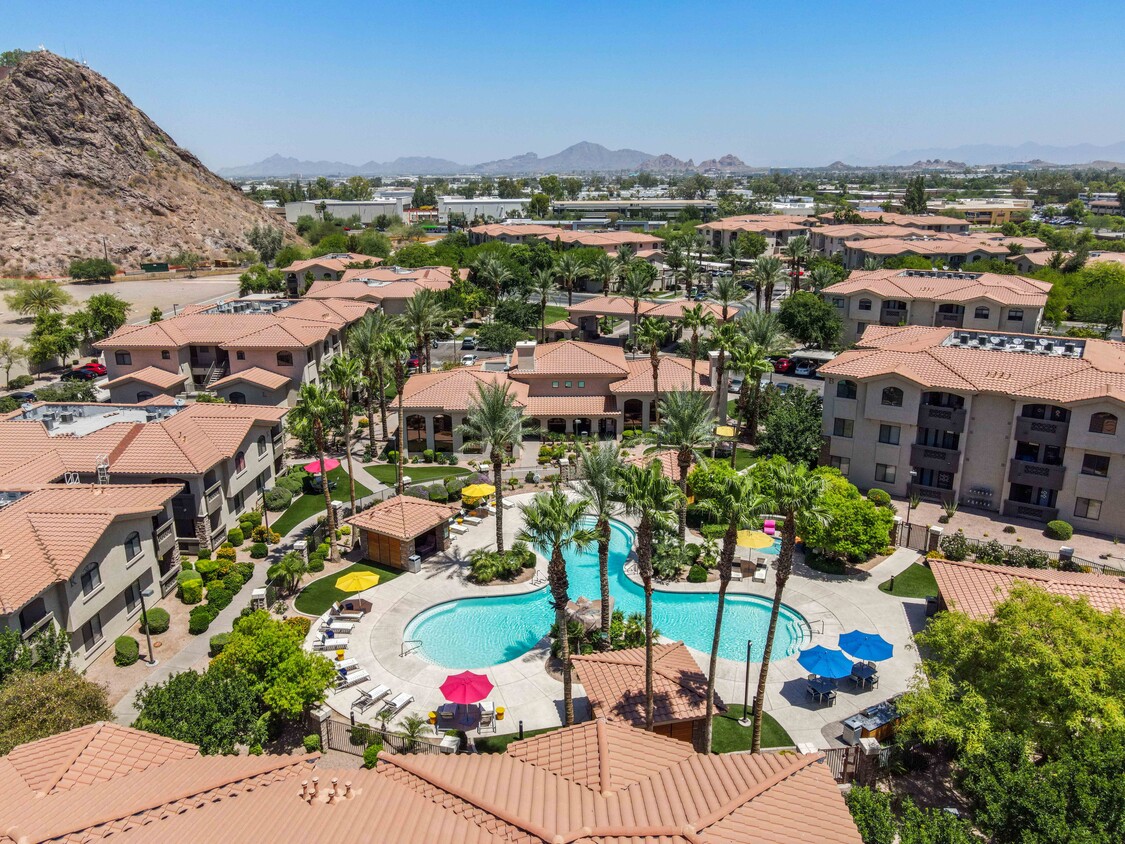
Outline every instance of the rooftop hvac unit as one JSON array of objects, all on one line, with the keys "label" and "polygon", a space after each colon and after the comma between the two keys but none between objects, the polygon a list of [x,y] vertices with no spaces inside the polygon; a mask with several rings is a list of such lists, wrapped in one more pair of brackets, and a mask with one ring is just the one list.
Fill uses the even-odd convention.
[{"label": "rooftop hvac unit", "polygon": [[960,345],[968,345],[970,341],[970,337],[967,335],[960,335],[959,339]]},{"label": "rooftop hvac unit", "polygon": [[988,338],[984,336],[977,337],[978,346],[982,347],[986,346],[988,342]]},{"label": "rooftop hvac unit", "polygon": [[74,411],[63,411],[59,413],[59,421],[63,424],[70,424],[74,422],[76,418]]},{"label": "rooftop hvac unit", "polygon": [[44,426],[47,431],[52,431],[56,426],[56,419],[52,416],[43,416],[42,422]]},{"label": "rooftop hvac unit", "polygon": [[1076,349],[1075,344],[1071,343],[1064,343],[1064,353],[1069,355],[1074,354]]},{"label": "rooftop hvac unit", "polygon": [[1028,350],[1033,350],[1036,346],[1036,342],[1033,340],[1023,340],[1023,347]]}]

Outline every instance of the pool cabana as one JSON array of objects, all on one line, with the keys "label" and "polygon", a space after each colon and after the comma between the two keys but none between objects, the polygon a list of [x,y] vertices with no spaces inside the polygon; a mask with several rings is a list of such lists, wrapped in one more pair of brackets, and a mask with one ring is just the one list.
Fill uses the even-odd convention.
[{"label": "pool cabana", "polygon": [[449,548],[449,526],[457,511],[457,507],[403,495],[397,495],[345,520],[359,533],[359,543],[367,559],[389,567],[414,572],[419,572],[421,561]]}]

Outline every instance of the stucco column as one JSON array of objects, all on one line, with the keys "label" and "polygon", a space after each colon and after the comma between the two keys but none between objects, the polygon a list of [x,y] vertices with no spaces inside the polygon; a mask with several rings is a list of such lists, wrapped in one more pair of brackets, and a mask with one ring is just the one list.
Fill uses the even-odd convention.
[{"label": "stucco column", "polygon": [[463,438],[458,429],[463,422],[463,418],[450,414],[451,423],[453,427],[452,440],[452,448],[454,452],[459,452],[463,447]]},{"label": "stucco column", "polygon": [[427,414],[425,417],[425,429],[427,448],[432,450],[435,446],[434,435],[435,431],[434,416],[433,414]]},{"label": "stucco column", "polygon": [[649,399],[641,399],[642,407],[642,430],[647,432],[650,427],[650,407],[651,403]]}]

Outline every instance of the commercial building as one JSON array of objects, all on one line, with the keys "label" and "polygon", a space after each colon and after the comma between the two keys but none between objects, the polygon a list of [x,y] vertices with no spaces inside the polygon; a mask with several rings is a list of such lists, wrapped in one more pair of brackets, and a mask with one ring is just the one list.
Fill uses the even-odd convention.
[{"label": "commercial building", "polygon": [[1117,422],[1125,410],[1125,343],[934,327],[869,326],[855,346],[818,370],[825,379],[823,420],[824,462],[836,466],[860,488],[880,487],[900,496],[915,493],[926,499],[1040,521],[1062,518],[1081,530],[1120,536],[1125,530],[1125,511],[1112,503],[1125,499],[1125,430]]},{"label": "commercial building", "polygon": [[884,270],[855,271],[845,280],[825,288],[821,295],[837,309],[843,321],[842,343],[851,344],[870,325],[896,326],[912,325],[1035,333],[1040,327],[1051,284],[1014,275],[915,270]]},{"label": "commercial building", "polygon": [[577,215],[581,217],[599,216],[603,217],[613,213],[627,219],[667,219],[675,217],[688,208],[697,210],[705,221],[718,213],[717,201],[706,199],[674,199],[670,198],[650,199],[635,199],[620,197],[615,199],[556,200],[552,202],[552,212],[561,215]]},{"label": "commercial building", "polygon": [[953,212],[963,214],[966,222],[971,225],[984,226],[998,226],[1008,222],[1025,220],[1030,217],[1034,203],[1032,199],[996,197],[990,198],[959,199],[954,201],[932,201],[928,203],[929,208],[939,214]]},{"label": "commercial building", "polygon": [[459,218],[469,223],[481,220],[502,220],[510,216],[523,216],[530,200],[526,197],[510,199],[502,199],[498,197],[476,197],[469,199],[459,196],[440,196],[438,200],[438,221],[441,225],[450,223],[452,214],[455,223]]},{"label": "commercial building", "polygon": [[404,209],[403,198],[396,196],[377,196],[370,200],[354,200],[314,199],[289,202],[285,203],[285,215],[288,222],[295,224],[301,217],[307,216],[322,220],[327,214],[336,219],[347,219],[357,215],[362,224],[369,225],[382,216],[402,218]]}]

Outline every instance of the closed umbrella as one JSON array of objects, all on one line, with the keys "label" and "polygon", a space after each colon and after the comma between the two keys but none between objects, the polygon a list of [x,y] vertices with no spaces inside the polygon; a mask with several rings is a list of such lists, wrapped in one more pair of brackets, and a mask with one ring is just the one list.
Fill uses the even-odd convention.
[{"label": "closed umbrella", "polygon": [[839,636],[839,647],[848,654],[857,659],[868,661],[880,661],[892,658],[894,647],[879,635],[854,630]]},{"label": "closed umbrella", "polygon": [[[321,474],[321,462],[317,460],[303,466],[304,469],[311,474]],[[324,462],[324,471],[329,472],[339,467],[341,464],[339,460],[335,458],[326,458]]]},{"label": "closed umbrella", "polygon": [[836,679],[847,677],[851,674],[853,664],[842,651],[818,645],[801,652],[798,657],[798,663],[810,673],[822,677]]}]

